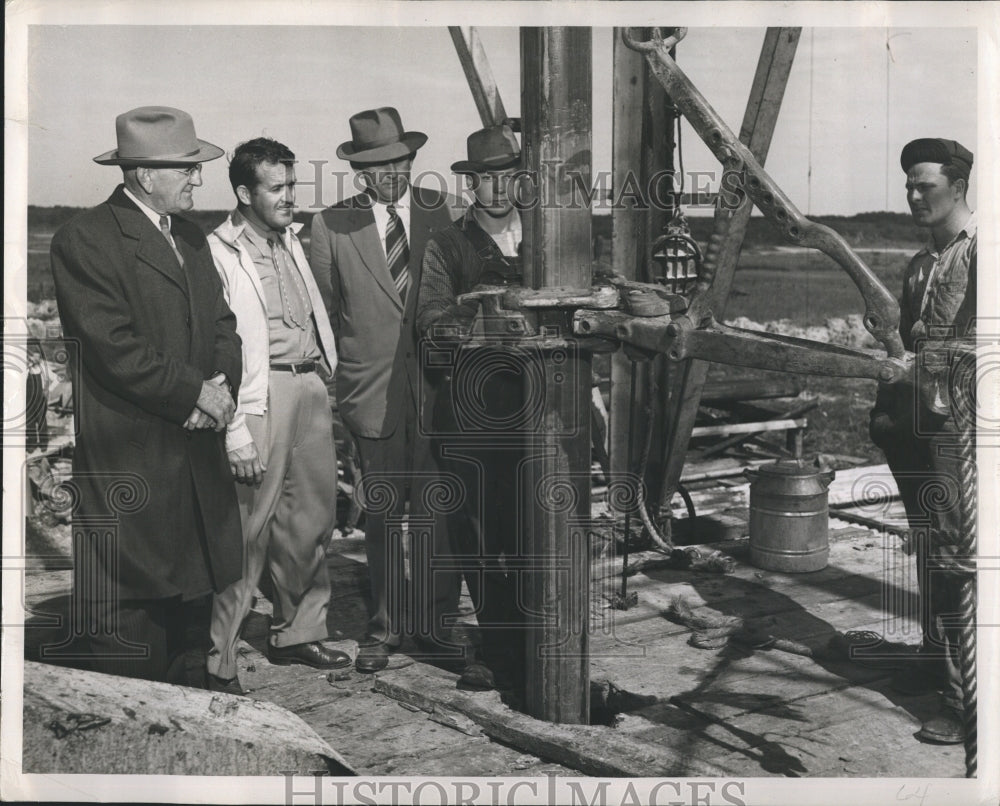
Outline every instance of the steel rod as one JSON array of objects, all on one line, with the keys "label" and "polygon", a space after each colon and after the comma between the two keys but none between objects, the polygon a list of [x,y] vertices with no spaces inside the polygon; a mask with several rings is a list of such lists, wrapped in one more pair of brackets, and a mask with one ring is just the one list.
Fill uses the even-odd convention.
[{"label": "steel rod", "polygon": [[[539,408],[542,419],[529,435],[527,452],[522,465],[523,549],[532,566],[521,578],[521,605],[527,622],[525,711],[531,716],[553,722],[585,724],[589,722],[590,510],[590,428],[591,356],[572,339],[571,316],[565,308],[531,309],[539,333],[548,334],[534,342],[540,389],[529,390],[525,403]],[[591,206],[578,200],[579,187],[591,188],[591,30],[587,28],[521,28],[522,126],[526,168],[535,178],[536,203],[522,213],[525,286],[535,289],[564,288],[591,291]]]}]

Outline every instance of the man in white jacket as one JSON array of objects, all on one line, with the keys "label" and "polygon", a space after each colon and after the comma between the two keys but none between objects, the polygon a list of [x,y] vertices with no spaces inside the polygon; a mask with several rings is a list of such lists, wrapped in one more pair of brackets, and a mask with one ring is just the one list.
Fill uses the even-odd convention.
[{"label": "man in white jacket", "polygon": [[229,167],[230,180],[238,201],[236,209],[207,239],[243,344],[243,374],[236,413],[226,432],[226,448],[237,487],[245,545],[243,578],[215,597],[211,625],[212,646],[207,660],[210,688],[240,693],[235,654],[240,629],[266,561],[273,583],[273,614],[266,656],[275,664],[299,663],[326,670],[350,665],[351,656],[320,643],[328,636],[326,618],[331,591],[324,551],[335,523],[337,468],[325,378],[331,376],[336,364],[336,349],[326,310],[292,225],[295,196],[294,154],[284,145],[269,138],[258,138],[237,146]]}]

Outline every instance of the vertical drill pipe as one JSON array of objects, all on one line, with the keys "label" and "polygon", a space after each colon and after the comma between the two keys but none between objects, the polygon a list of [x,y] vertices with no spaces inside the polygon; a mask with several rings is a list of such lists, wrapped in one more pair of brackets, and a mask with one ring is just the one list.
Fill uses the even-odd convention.
[{"label": "vertical drill pipe", "polygon": [[[740,132],[740,138],[761,164],[765,163],[797,45],[800,28],[768,28],[766,34]],[[676,393],[676,403],[672,408],[670,435],[665,448],[665,467],[660,502],[668,503],[678,486],[688,445],[700,402],[702,391],[710,364],[700,360],[687,360],[680,369]],[[706,263],[711,262],[716,276],[712,291],[712,312],[718,320],[722,320],[747,227],[753,207],[748,198],[735,213],[717,207],[715,227],[706,255]]]},{"label": "vertical drill pipe", "polygon": [[[525,709],[529,715],[552,722],[589,723],[589,659],[590,563],[587,525],[590,517],[590,422],[591,356],[573,343],[554,339],[550,347],[542,342],[537,351],[542,389],[527,389],[526,403],[539,406],[542,420],[530,435],[522,469],[522,548],[532,568],[520,578],[521,605],[527,621]],[[522,214],[525,285],[535,289],[557,287],[590,289],[592,284],[591,221],[589,199],[580,199],[580,185],[589,192],[591,181],[591,29],[558,27],[521,29],[522,123],[526,169],[535,176],[536,203]],[[570,317],[563,311],[540,312],[538,324],[566,339],[571,334]]]}]

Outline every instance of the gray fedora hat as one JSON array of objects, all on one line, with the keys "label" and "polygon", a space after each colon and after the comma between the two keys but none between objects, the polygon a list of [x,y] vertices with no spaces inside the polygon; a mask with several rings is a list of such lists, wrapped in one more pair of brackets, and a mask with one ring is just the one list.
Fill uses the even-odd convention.
[{"label": "gray fedora hat", "polygon": [[478,173],[505,169],[521,165],[521,151],[516,138],[510,126],[501,124],[476,131],[467,138],[467,159],[453,163],[450,170],[457,173]]},{"label": "gray fedora hat", "polygon": [[186,165],[213,160],[223,155],[223,149],[196,137],[193,121],[190,115],[182,110],[163,106],[144,106],[126,112],[116,117],[117,148],[95,157],[93,161],[103,165],[141,165],[170,164]]},{"label": "gray fedora hat", "polygon": [[415,152],[427,142],[427,134],[415,131],[404,131],[398,111],[392,107],[383,107],[364,111],[351,116],[349,122],[352,139],[340,145],[336,152],[338,157],[356,163],[375,163],[398,159]]}]

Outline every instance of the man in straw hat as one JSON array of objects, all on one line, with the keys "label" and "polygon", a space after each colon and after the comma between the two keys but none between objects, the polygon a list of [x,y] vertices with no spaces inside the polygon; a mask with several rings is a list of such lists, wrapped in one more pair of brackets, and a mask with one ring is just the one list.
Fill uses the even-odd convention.
[{"label": "man in straw hat", "polygon": [[134,109],[117,117],[117,148],[95,158],[99,164],[120,166],[124,179],[107,201],[75,218],[57,232],[51,244],[51,262],[64,336],[78,344],[80,372],[75,379],[79,429],[74,455],[73,484],[79,494],[74,513],[74,604],[94,670],[156,680],[176,680],[183,632],[194,603],[238,580],[242,569],[241,529],[224,443],[224,432],[235,411],[235,392],[241,376],[241,345],[202,231],[179,214],[193,207],[192,189],[201,185],[200,163],[220,157],[223,150],[197,138],[191,116],[176,108],[153,106]]},{"label": "man in straw hat", "polygon": [[[360,112],[349,119],[351,139],[338,147],[337,156],[350,162],[365,190],[315,215],[311,233],[311,264],[336,336],[339,360],[335,386],[340,416],[356,442],[362,472],[361,501],[366,513],[365,531],[372,600],[371,618],[356,659],[356,670],[369,674],[387,666],[389,655],[403,643],[405,618],[423,649],[436,650],[445,639],[442,617],[457,610],[458,578],[454,573],[430,573],[430,552],[446,555],[447,545],[441,517],[436,517],[430,531],[414,529],[418,519],[426,523],[428,502],[423,489],[436,476],[426,441],[418,425],[418,397],[422,388],[414,343],[414,312],[423,251],[430,231],[450,224],[449,198],[442,193],[410,185],[410,172],[416,153],[428,139],[422,132],[405,131],[396,108],[384,107]],[[404,506],[410,500],[412,607],[405,606],[402,534]]]},{"label": "man in straw hat", "polygon": [[[461,351],[435,394],[431,427],[438,450],[448,459],[447,469],[462,478],[466,496],[450,531],[458,554],[466,561],[465,578],[476,609],[481,637],[481,653],[470,659],[459,680],[460,688],[522,690],[525,649],[524,620],[517,603],[517,578],[509,562],[520,554],[517,502],[518,469],[524,454],[525,402],[533,398],[524,373],[509,349],[480,346],[472,351]],[[522,281],[520,250],[522,235],[520,214],[515,205],[522,173],[520,147],[510,126],[500,125],[479,130],[467,138],[467,159],[452,164],[452,170],[465,176],[476,201],[461,219],[432,236],[425,252],[417,313],[417,331],[433,345],[446,349],[483,327],[475,303],[458,304],[458,297],[479,285],[520,285]]]},{"label": "man in straw hat", "polygon": [[929,243],[912,258],[904,274],[900,326],[904,347],[917,353],[916,385],[880,385],[870,423],[871,438],[883,451],[897,481],[911,531],[911,547],[916,549],[922,635],[921,647],[892,678],[893,689],[910,696],[942,690],[941,710],[923,724],[917,738],[934,743],[961,743],[964,738],[962,715],[962,681],[957,662],[960,617],[960,577],[954,575],[952,558],[960,539],[961,462],[956,453],[958,427],[948,389],[948,366],[936,359],[947,340],[974,334],[976,300],[977,225],[966,199],[974,154],[954,140],[922,137],[907,144],[901,152],[901,166],[906,175],[907,198],[914,223],[930,230]]}]

